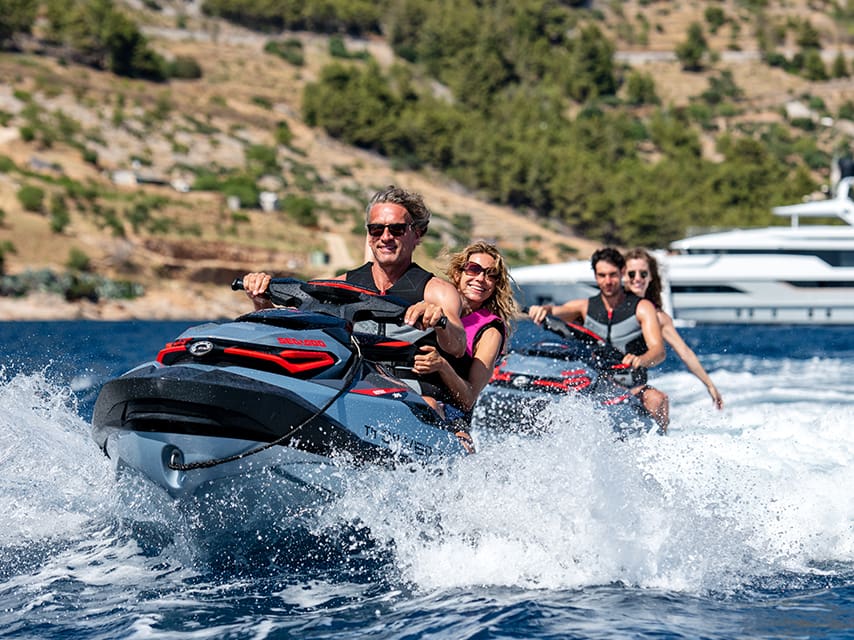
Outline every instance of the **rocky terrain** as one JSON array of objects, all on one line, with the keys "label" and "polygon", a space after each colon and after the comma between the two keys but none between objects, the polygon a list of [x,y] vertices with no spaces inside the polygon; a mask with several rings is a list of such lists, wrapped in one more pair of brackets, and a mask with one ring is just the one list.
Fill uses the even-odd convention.
[{"label": "rocky terrain", "polygon": [[[306,277],[325,277],[360,262],[363,254],[362,207],[373,190],[392,183],[422,192],[436,216],[434,225],[446,239],[460,217],[470,222],[469,236],[493,240],[520,261],[543,262],[588,256],[596,244],[520,212],[493,205],[432,171],[404,171],[382,157],[343,145],[300,121],[300,91],[330,60],[328,39],[310,34],[291,34],[302,41],[306,64],[300,68],[262,51],[267,37],[201,16],[194,3],[162,3],[163,11],[153,14],[130,2],[154,47],[168,57],[191,56],[202,65],[202,79],[155,84],[122,78],[33,53],[0,53],[0,115],[0,155],[11,159],[18,170],[0,173],[0,242],[9,241],[15,248],[4,255],[7,275],[33,269],[65,270],[72,248],[84,252],[97,274],[142,283],[146,294],[133,300],[67,301],[44,292],[22,298],[0,297],[0,320],[75,318],[204,318],[233,316],[248,309],[246,298],[227,287],[234,276],[257,269]],[[702,20],[703,2],[625,2],[604,11],[618,47],[617,61],[642,68],[654,76],[659,95],[666,104],[683,104],[706,87],[707,74],[683,72],[672,53],[691,21]],[[813,83],[762,64],[747,28],[735,35],[723,28],[709,43],[719,54],[718,69],[728,68],[745,94],[745,110],[738,118],[781,121],[802,95],[818,96],[833,110],[854,94],[852,79]],[[275,149],[282,174],[265,177],[266,188],[276,193],[307,192],[319,204],[316,224],[305,226],[280,210],[236,208],[219,193],[184,189],[193,177],[189,168],[239,168],[252,144]],[[23,185],[36,184],[49,194],[61,191],[62,179],[97,189],[100,216],[71,206],[70,221],[59,233],[52,229],[47,203],[43,212],[25,211],[16,195]],[[29,105],[36,105],[42,120],[76,130],[72,137],[97,153],[97,162],[84,161],[79,148],[65,140],[25,139],[20,132]],[[109,210],[127,211],[144,202],[161,229],[156,233],[125,223],[120,234],[109,222]],[[824,39],[833,44],[837,27],[805,2],[780,2],[769,9],[811,16]],[[621,39],[618,23],[644,14],[652,26],[643,44]],[[381,65],[390,65],[394,56],[383,41],[346,40],[350,51],[368,50]],[[443,264],[442,252],[418,250],[417,259],[440,272]],[[277,145],[273,134],[283,122],[292,134],[289,144]],[[824,49],[827,57],[841,50],[854,61],[854,50],[839,41]],[[183,6],[183,28],[177,29],[174,8]],[[714,156],[714,140],[704,139],[706,155]],[[735,15],[738,3],[721,2]]]}]

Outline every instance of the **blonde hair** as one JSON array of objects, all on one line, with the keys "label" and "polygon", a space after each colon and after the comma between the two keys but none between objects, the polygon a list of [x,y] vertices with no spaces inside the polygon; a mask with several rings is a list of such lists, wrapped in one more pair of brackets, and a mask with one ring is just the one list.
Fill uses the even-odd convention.
[{"label": "blonde hair", "polygon": [[509,336],[511,321],[518,312],[518,306],[512,293],[511,280],[507,266],[501,254],[494,245],[483,241],[471,243],[461,251],[451,257],[446,273],[451,282],[459,289],[460,282],[464,265],[469,262],[472,255],[482,253],[490,256],[495,260],[494,269],[498,272],[493,293],[482,306],[503,320]]}]

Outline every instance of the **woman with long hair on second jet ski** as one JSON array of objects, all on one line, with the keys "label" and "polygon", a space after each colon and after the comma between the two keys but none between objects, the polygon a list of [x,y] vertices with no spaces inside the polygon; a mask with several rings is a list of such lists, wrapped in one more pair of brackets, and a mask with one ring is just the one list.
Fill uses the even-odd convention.
[{"label": "woman with long hair on second jet ski", "polygon": [[720,411],[723,407],[723,400],[722,396],[692,349],[687,345],[678,332],[671,317],[662,309],[661,290],[661,279],[657,261],[650,253],[640,247],[626,253],[626,276],[624,280],[624,287],[633,294],[651,301],[655,307],[663,338],[671,347],[694,375],[705,385],[715,407]]}]

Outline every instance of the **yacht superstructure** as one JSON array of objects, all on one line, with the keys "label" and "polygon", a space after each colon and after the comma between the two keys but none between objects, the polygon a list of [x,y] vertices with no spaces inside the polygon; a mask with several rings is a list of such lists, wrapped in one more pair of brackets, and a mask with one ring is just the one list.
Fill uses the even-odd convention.
[{"label": "yacht superstructure", "polygon": [[[774,208],[774,214],[790,218],[790,225],[751,229],[739,229],[690,237],[671,243],[669,252],[656,252],[670,295],[668,302],[674,319],[684,322],[709,323],[854,324],[854,178],[849,176],[837,182],[834,198]],[[593,295],[596,291],[592,270],[588,261],[574,261],[568,263],[517,268],[511,272],[521,290],[523,305],[558,302]],[[828,225],[800,225],[800,219],[808,217],[835,217],[846,224]]]}]

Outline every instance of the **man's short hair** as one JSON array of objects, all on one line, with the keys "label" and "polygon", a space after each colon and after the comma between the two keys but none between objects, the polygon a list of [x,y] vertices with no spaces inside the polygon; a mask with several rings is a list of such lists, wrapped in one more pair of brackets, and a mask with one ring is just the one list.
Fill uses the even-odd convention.
[{"label": "man's short hair", "polygon": [[625,267],[625,260],[621,252],[617,249],[613,247],[605,247],[599,249],[592,254],[591,259],[591,267],[595,273],[596,265],[599,261],[605,261],[615,266],[621,270]]},{"label": "man's short hair", "polygon": [[426,233],[431,214],[420,194],[390,185],[385,189],[374,194],[368,203],[366,209],[366,222],[370,222],[370,211],[374,205],[382,203],[392,203],[403,207],[411,218],[411,222],[420,237]]}]

